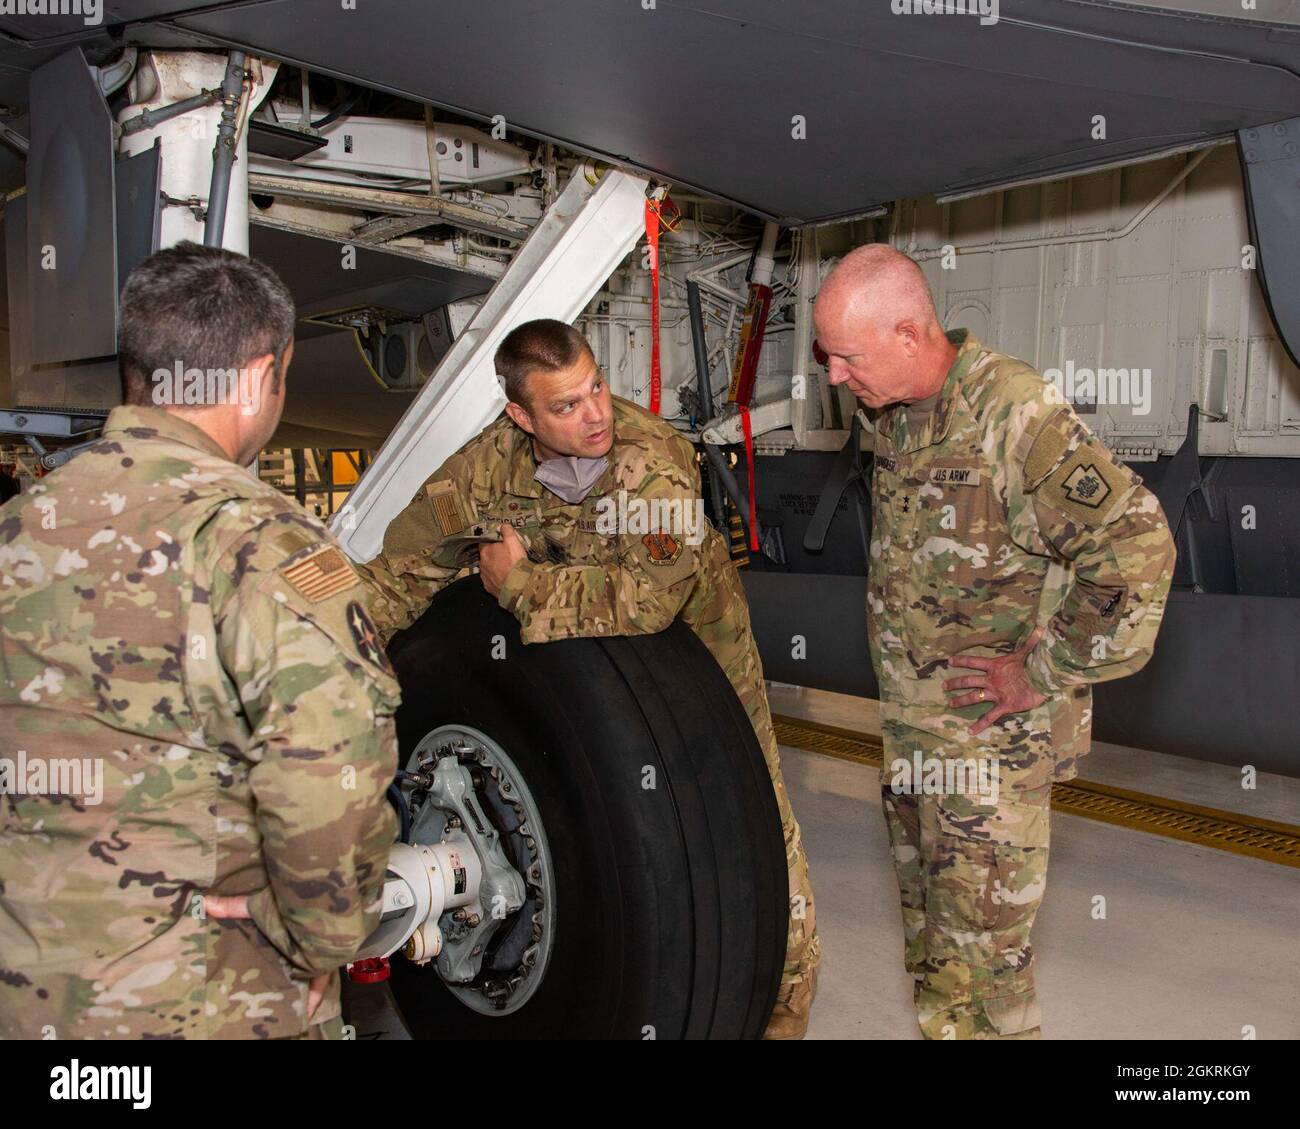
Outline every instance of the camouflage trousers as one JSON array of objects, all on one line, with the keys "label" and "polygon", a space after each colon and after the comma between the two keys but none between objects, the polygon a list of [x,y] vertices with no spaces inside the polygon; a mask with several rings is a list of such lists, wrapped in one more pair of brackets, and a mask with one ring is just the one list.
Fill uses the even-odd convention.
[{"label": "camouflage trousers", "polygon": [[[790,911],[787,938],[787,950],[777,1002],[788,1005],[813,975],[820,963],[822,947],[817,933],[815,906],[807,859],[803,848],[800,829],[792,809],[782,772],[778,748],[765,686],[760,674],[756,680],[748,680],[737,687],[740,699],[751,719],[771,778],[781,820],[786,853]],[[800,994],[810,1007],[812,997]]]},{"label": "camouflage trousers", "polygon": [[813,893],[799,826],[792,810],[783,777],[761,660],[750,625],[745,593],[735,569],[727,562],[716,573],[717,583],[709,589],[701,611],[686,620],[724,671],[749,717],[768,768],[781,820],[786,853],[790,910],[786,956],[777,1002],[798,1015],[809,1011],[815,989],[815,972],[820,962],[821,948],[817,932]]},{"label": "camouflage trousers", "polygon": [[[1030,932],[1045,890],[1050,828],[1051,755],[1042,730],[1021,720],[986,732],[984,745],[968,737],[969,715],[924,731],[890,719],[882,706],[884,756],[881,783],[882,802],[900,893],[905,942],[905,966],[915,979],[914,998],[922,1034],[931,1039],[1038,1038],[1041,1016],[1035,993]],[[977,764],[982,757],[988,771],[961,772],[956,767]]]}]

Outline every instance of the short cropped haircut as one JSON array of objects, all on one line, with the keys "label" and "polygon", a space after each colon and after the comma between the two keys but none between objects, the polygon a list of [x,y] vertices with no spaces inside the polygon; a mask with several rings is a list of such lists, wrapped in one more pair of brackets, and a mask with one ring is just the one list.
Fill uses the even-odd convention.
[{"label": "short cropped haircut", "polygon": [[259,357],[272,354],[276,366],[272,392],[278,392],[284,354],[292,341],[296,316],[294,302],[285,284],[269,266],[235,252],[184,241],[155,253],[131,270],[121,293],[119,327],[119,358],[125,404],[150,405],[153,374],[160,370],[173,371],[179,362],[183,369],[240,370]]},{"label": "short cropped haircut", "polygon": [[552,319],[537,319],[517,326],[504,338],[495,355],[495,370],[502,381],[507,399],[526,408],[530,406],[526,390],[526,379],[530,373],[538,371],[552,372],[571,367],[585,356],[593,356],[589,343],[579,330],[561,321]]}]

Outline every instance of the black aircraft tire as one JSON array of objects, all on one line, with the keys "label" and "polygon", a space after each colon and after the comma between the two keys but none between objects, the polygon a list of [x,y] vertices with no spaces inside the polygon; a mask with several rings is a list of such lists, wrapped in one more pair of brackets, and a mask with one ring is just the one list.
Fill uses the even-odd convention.
[{"label": "black aircraft tire", "polygon": [[394,999],[414,1038],[757,1038],[772,1012],[784,958],[788,907],[785,855],[774,794],[754,731],[727,678],[694,633],[680,621],[658,634],[522,645],[516,620],[497,606],[475,575],[450,586],[437,596],[424,616],[388,648],[404,692],[397,720],[402,766],[425,734],[448,724],[472,727],[494,740],[515,763],[536,803],[552,858],[556,895],[549,962],[532,996],[508,1015],[484,1015],[468,1007],[445,986],[432,964],[420,968],[395,953],[390,981]]}]

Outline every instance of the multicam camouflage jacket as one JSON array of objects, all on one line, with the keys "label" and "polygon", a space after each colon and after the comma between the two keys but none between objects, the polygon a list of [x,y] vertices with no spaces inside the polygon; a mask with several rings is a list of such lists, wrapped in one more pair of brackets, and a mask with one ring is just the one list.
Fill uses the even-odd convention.
[{"label": "multicam camouflage jacket", "polygon": [[743,659],[747,669],[758,663],[744,592],[721,536],[704,516],[697,457],[693,447],[669,424],[631,402],[614,397],[614,441],[606,471],[582,503],[569,504],[535,480],[537,465],[530,437],[504,416],[452,456],[427,481],[410,505],[388,526],[381,555],[358,569],[373,587],[370,609],[384,637],[417,619],[437,592],[472,564],[464,537],[475,525],[512,524],[529,554],[509,571],[499,595],[499,604],[518,618],[525,644],[569,638],[656,633],[680,616],[696,631],[729,676]]},{"label": "multicam camouflage jacket", "polygon": [[1049,698],[1037,723],[1050,728],[1057,780],[1075,775],[1075,759],[1089,748],[1092,684],[1140,670],[1152,653],[1172,577],[1175,549],[1156,496],[1093,435],[1053,387],[1026,363],[988,350],[963,329],[948,334],[960,350],[929,414],[899,404],[878,414],[876,425],[868,599],[869,639],[881,689],[882,717],[944,736],[987,710],[985,706],[947,712],[942,680],[972,671],[948,667],[948,658],[961,652],[989,656],[1017,650],[1040,622],[1047,632],[1027,659],[1027,678]]},{"label": "multicam camouflage jacket", "polygon": [[[338,1016],[337,970],[373,930],[395,818],[384,797],[397,765],[393,722],[399,691],[366,613],[357,576],[320,522],[233,463],[204,432],[161,409],[124,407],[110,414],[101,441],[0,509],[0,765],[10,769],[0,802],[0,1034],[7,1038],[278,1037],[304,1032],[309,978],[331,973],[331,985],[312,1023]],[[205,894],[248,894],[251,920],[218,920],[203,913]]]}]

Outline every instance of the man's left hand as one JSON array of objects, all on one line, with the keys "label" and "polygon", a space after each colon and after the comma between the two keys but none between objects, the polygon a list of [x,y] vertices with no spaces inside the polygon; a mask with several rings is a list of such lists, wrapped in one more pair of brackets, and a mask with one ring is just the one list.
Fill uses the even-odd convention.
[{"label": "man's left hand", "polygon": [[949,659],[949,665],[972,668],[982,673],[944,680],[944,691],[974,688],[975,692],[964,694],[950,700],[949,705],[956,708],[991,701],[991,707],[970,726],[970,733],[975,736],[1007,715],[1028,711],[1044,703],[1048,699],[1030,684],[1025,674],[1025,663],[1028,656],[1041,639],[1045,629],[1040,626],[1033,631],[1023,647],[1012,653],[994,658],[958,655]]},{"label": "man's left hand", "polygon": [[525,558],[526,552],[523,544],[511,525],[503,524],[501,528],[502,538],[500,542],[490,542],[482,544],[479,549],[479,566],[481,578],[488,593],[495,597],[499,596],[500,590],[509,572],[518,561]]}]

